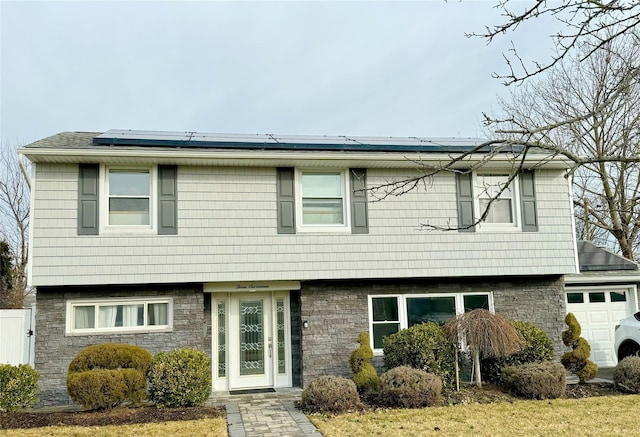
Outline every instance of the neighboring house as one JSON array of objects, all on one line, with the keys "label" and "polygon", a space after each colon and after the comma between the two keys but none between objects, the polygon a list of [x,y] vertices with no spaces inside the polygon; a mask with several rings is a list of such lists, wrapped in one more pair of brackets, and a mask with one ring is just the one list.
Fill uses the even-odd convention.
[{"label": "neighboring house", "polygon": [[583,337],[591,344],[591,360],[601,367],[614,367],[617,363],[616,353],[614,349],[614,334],[616,324],[622,319],[638,311],[638,285],[640,281],[640,272],[636,263],[585,241],[579,241],[577,245],[579,257],[580,274],[569,275],[565,276],[565,285],[567,304],[567,312],[572,312],[581,325]]},{"label": "neighboring house", "polygon": [[[127,342],[155,352],[188,346],[205,350],[211,355],[214,391],[269,387],[303,386],[323,374],[351,375],[347,361],[361,331],[368,331],[379,363],[382,337],[424,320],[444,321],[471,308],[483,307],[542,327],[553,338],[557,355],[563,351],[560,336],[566,311],[563,275],[577,273],[570,184],[564,161],[527,156],[523,171],[493,206],[487,221],[469,228],[480,215],[489,195],[512,168],[514,153],[501,153],[480,167],[487,151],[467,157],[452,168],[462,170],[478,167],[473,173],[447,171],[436,174],[404,194],[376,201],[376,193],[365,189],[420,175],[419,165],[440,165],[480,144],[482,140],[305,136],[233,135],[131,131],[109,131],[105,133],[61,133],[26,146],[19,151],[33,162],[30,284],[37,287],[35,366],[40,373],[40,402],[45,405],[68,402],[65,383],[67,365],[84,346],[105,342]],[[420,230],[420,224],[464,228],[452,231]]]}]

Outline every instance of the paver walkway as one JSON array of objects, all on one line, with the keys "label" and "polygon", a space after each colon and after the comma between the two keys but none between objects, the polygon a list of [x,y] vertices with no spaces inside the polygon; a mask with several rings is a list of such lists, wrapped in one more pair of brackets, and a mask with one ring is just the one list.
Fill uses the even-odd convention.
[{"label": "paver walkway", "polygon": [[294,401],[300,399],[301,389],[295,388],[291,389],[280,389],[275,392],[235,395],[217,395],[207,403],[213,405],[224,405],[226,409],[229,437],[256,437],[260,436],[269,437],[273,436],[284,437],[302,437],[307,436],[320,437],[320,433],[304,414],[295,408]]}]

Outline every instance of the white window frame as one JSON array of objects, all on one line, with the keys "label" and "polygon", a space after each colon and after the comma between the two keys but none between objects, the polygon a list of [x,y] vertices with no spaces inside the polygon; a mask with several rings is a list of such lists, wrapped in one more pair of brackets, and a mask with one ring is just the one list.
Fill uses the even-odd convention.
[{"label": "white window frame", "polygon": [[[338,233],[342,232],[351,233],[350,215],[351,217],[350,204],[351,204],[348,173],[347,169],[323,168],[296,168],[295,173],[296,191],[295,189],[296,221],[296,227],[298,232],[334,232]],[[341,183],[341,192],[343,207],[343,224],[319,224],[305,225],[303,222],[303,212],[302,175],[305,173],[316,173],[320,174],[333,173],[340,173]]]},{"label": "white window frame", "polygon": [[[511,182],[509,186],[511,192],[512,208],[511,212],[513,221],[510,223],[490,223],[483,221],[479,222],[477,226],[479,231],[485,230],[492,231],[511,231],[521,229],[520,210],[520,201],[519,178],[515,177]],[[485,176],[492,176],[503,177],[508,180],[510,174],[499,172],[474,172],[473,176],[474,204],[474,213],[477,220],[482,216],[483,212],[480,205],[480,201],[483,187],[479,179]]]},{"label": "white window frame", "polygon": [[[105,194],[99,196],[100,208],[100,233],[147,233],[152,234],[157,233],[157,166],[133,166],[111,165],[100,165],[100,192]],[[109,174],[110,170],[139,171],[148,171],[150,180],[149,195],[149,225],[113,225],[109,224],[109,201],[110,197],[109,186]]]},{"label": "white window frame", "polygon": [[368,313],[369,329],[370,345],[375,355],[383,355],[383,348],[374,348],[373,324],[373,299],[378,298],[385,298],[394,297],[397,299],[399,323],[400,323],[400,330],[408,328],[407,299],[416,298],[423,298],[454,297],[456,316],[464,313],[464,296],[488,296],[489,311],[495,312],[493,294],[492,292],[459,292],[456,293],[398,294],[377,294],[368,296]]},{"label": "white window frame", "polygon": [[[69,300],[66,302],[65,331],[66,336],[83,335],[95,335],[106,334],[164,332],[173,332],[173,298],[167,297],[165,298],[129,298],[107,299],[87,299]],[[100,306],[129,305],[139,305],[144,304],[144,325],[140,326],[127,326],[103,328],[98,326],[98,314]],[[95,324],[94,328],[78,329],[74,328],[75,324],[75,313],[74,308],[81,306],[94,306],[94,320]],[[148,325],[148,304],[167,304],[167,325]]]}]

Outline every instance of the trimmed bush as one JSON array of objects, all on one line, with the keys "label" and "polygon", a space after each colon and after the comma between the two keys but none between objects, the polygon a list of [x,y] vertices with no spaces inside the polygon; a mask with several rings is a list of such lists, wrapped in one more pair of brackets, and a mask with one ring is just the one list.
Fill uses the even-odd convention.
[{"label": "trimmed bush", "polygon": [[433,322],[421,323],[383,338],[384,362],[386,368],[391,369],[401,366],[407,366],[422,370],[439,376],[445,386],[452,386],[455,381],[455,362],[454,347],[447,339],[441,326]]},{"label": "trimmed bush", "polygon": [[486,381],[496,384],[501,384],[501,373],[503,368],[507,366],[516,366],[525,364],[545,362],[554,360],[553,343],[549,336],[540,328],[530,323],[522,321],[511,321],[512,324],[525,341],[525,347],[522,351],[503,357],[497,357],[485,358],[481,360],[482,375]]},{"label": "trimmed bush", "polygon": [[135,369],[95,369],[90,371],[69,373],[67,377],[67,387],[69,395],[75,402],[80,404],[85,408],[102,410],[113,408],[126,402],[137,404],[146,398],[146,387],[145,376],[139,371]]},{"label": "trimmed bush", "polygon": [[589,359],[591,349],[589,343],[582,337],[580,337],[581,331],[581,326],[575,317],[572,313],[568,313],[565,319],[568,329],[562,332],[562,336],[563,342],[567,347],[571,347],[573,350],[564,354],[561,358],[561,362],[564,367],[578,376],[580,385],[596,376],[597,372],[597,365],[591,361]]},{"label": "trimmed bush", "polygon": [[301,398],[301,408],[307,412],[330,413],[341,413],[354,410],[360,408],[361,404],[357,389],[355,383],[349,379],[335,376],[322,376],[313,380],[303,392]]},{"label": "trimmed bush", "polygon": [[535,363],[516,366],[508,366],[503,369],[502,376],[502,380],[505,387],[515,395],[521,397],[529,399],[554,399],[563,396],[566,390],[566,370],[560,363],[552,362],[545,362],[543,363]]},{"label": "trimmed bush", "polygon": [[37,399],[36,395],[38,387],[38,372],[27,364],[21,364],[17,366],[6,364],[0,365],[0,412],[12,412],[35,405]]},{"label": "trimmed bush", "polygon": [[407,366],[400,366],[385,372],[381,377],[381,398],[384,403],[392,407],[413,408],[436,405],[440,397],[442,388],[442,381],[437,375]]},{"label": "trimmed bush", "polygon": [[613,380],[616,387],[619,387],[631,393],[640,394],[640,357],[636,356],[629,356],[619,362],[614,369],[613,374]]},{"label": "trimmed bush", "polygon": [[152,358],[151,354],[143,348],[134,345],[114,343],[106,343],[89,346],[80,351],[72,361],[69,366],[69,372],[81,372],[96,369],[118,369],[122,368],[137,369],[145,375],[149,369]]},{"label": "trimmed bush", "polygon": [[349,362],[351,369],[354,374],[353,380],[356,385],[358,392],[362,394],[379,391],[380,380],[374,367],[370,361],[373,356],[373,352],[370,346],[369,334],[365,332],[361,332],[358,337],[359,347],[353,351],[350,357]]},{"label": "trimmed bush", "polygon": [[124,403],[130,403],[137,404],[146,398],[146,381],[145,376],[151,362],[151,354],[141,347],[125,344],[108,343],[86,347],[70,362],[67,378],[67,389],[70,396],[75,402],[89,409],[110,409]]},{"label": "trimmed bush", "polygon": [[211,375],[211,361],[205,352],[190,348],[185,348],[156,354],[153,358],[148,376],[149,388],[149,398],[159,406],[172,408],[202,405],[211,395],[212,382]]}]

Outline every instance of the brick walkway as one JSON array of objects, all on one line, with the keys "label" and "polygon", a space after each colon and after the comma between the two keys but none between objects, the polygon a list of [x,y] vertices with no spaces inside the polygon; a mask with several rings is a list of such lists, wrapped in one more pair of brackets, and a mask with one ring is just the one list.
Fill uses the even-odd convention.
[{"label": "brick walkway", "polygon": [[294,401],[300,399],[301,389],[280,389],[276,392],[266,393],[235,395],[217,395],[208,402],[212,405],[224,405],[227,412],[227,417],[229,437],[287,437],[322,436],[313,424],[309,421],[305,415],[295,408]]}]

